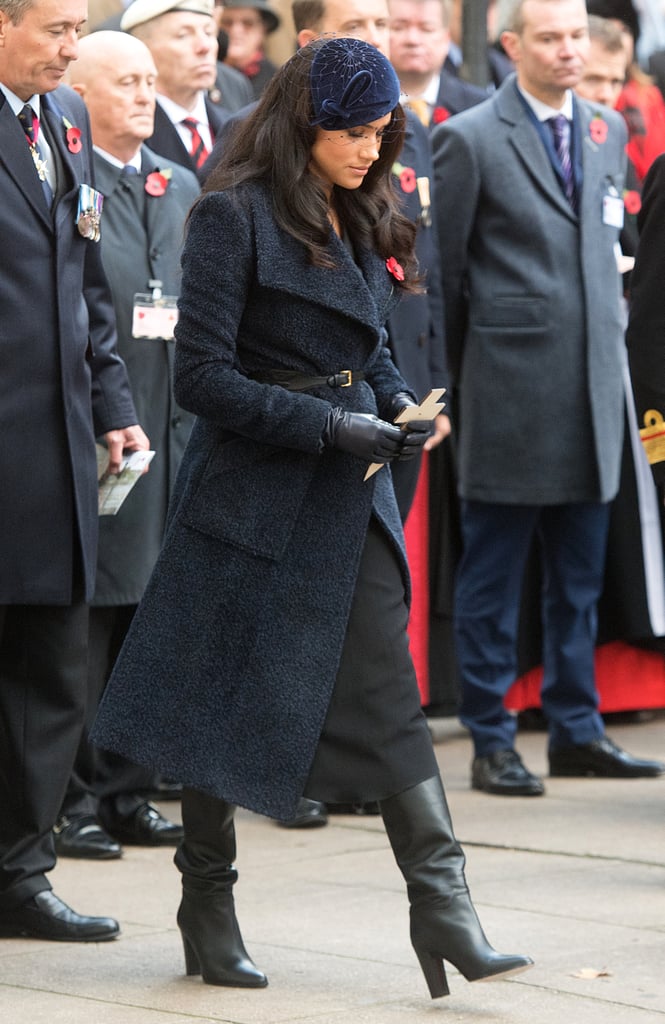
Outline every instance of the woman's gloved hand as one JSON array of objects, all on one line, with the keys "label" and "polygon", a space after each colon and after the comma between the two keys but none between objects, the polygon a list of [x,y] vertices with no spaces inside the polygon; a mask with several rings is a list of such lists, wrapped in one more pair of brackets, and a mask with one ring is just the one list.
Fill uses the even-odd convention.
[{"label": "woman's gloved hand", "polygon": [[[434,428],[434,422],[430,420],[415,420],[401,424],[403,441],[401,451],[397,457],[399,461],[412,459],[421,453]],[[386,415],[388,419],[393,420],[399,413],[416,405],[414,398],[410,393],[400,392],[392,396]]]},{"label": "woman's gloved hand", "polygon": [[415,420],[405,424],[402,433],[403,441],[402,448],[398,456],[398,461],[404,461],[413,458],[422,452],[427,441],[431,435],[434,426],[434,422],[430,420]]},{"label": "woman's gloved hand", "polygon": [[333,407],[328,415],[321,438],[323,445],[347,452],[369,462],[386,463],[400,455],[406,435],[400,428],[384,421],[371,414],[348,412],[338,407]]}]

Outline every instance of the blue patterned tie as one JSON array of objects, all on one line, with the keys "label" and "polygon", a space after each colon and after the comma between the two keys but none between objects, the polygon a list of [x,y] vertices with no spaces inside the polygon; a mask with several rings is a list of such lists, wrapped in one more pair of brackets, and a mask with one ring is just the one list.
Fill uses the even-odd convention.
[{"label": "blue patterned tie", "polygon": [[568,120],[562,113],[547,120],[552,132],[555,150],[559,159],[564,186],[564,192],[573,210],[577,211],[577,207],[575,187],[570,149],[570,124]]}]

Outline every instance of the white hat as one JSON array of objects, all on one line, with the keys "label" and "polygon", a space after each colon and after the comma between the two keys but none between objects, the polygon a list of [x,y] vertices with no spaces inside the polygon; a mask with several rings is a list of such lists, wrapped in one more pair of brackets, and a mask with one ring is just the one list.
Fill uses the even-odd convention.
[{"label": "white hat", "polygon": [[214,9],[214,0],[133,0],[123,14],[120,24],[121,30],[128,32],[133,28],[171,11],[183,11],[206,15],[212,17]]}]

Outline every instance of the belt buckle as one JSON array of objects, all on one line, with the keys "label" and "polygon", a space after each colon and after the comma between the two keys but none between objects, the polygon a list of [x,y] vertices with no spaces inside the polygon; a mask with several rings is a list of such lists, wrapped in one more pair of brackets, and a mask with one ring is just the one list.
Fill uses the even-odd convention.
[{"label": "belt buckle", "polygon": [[342,383],[338,386],[343,387],[348,387],[352,385],[353,381],[353,371],[349,369],[339,371],[339,376],[346,374],[348,379],[346,383]]}]

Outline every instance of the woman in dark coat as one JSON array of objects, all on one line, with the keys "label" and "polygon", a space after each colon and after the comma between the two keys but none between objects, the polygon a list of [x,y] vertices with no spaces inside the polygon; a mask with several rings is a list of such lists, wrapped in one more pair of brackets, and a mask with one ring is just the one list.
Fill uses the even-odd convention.
[{"label": "woman in dark coat", "polygon": [[268,983],[244,950],[233,908],[234,804],[287,820],[302,796],[338,803],[377,800],[412,903],[412,939],[433,997],[448,993],[442,958],[449,959],[471,981],[528,967],[528,957],[499,955],[489,946],[474,912],[464,880],[462,851],[455,840],[408,650],[406,633],[408,581],[401,526],[388,467],[365,479],[368,463],[384,464],[420,451],[432,423],[410,423],[404,431],[392,424],[399,411],[415,403],[386,350],[384,321],[400,293],[418,289],[413,225],[400,214],[389,177],[404,132],[397,77],[379,50],[357,40],[333,39],[305,46],[278,72],[257,109],[235,139],[192,213],[184,256],[175,370],[176,400],[198,416],[176,485],[164,547],[106,692],[94,734],[95,741],[183,781],[184,840],[175,857],[184,882],[179,915],[188,973],[201,973],[206,983],[258,987]]}]

